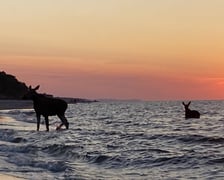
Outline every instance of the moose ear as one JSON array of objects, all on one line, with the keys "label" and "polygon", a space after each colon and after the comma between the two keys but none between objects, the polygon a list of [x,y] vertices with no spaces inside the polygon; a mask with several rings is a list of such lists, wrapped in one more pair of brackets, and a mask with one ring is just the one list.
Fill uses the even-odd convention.
[{"label": "moose ear", "polygon": [[188,106],[191,104],[191,101],[189,101]]},{"label": "moose ear", "polygon": [[34,88],[35,91],[39,89],[40,85],[39,85]]},{"label": "moose ear", "polygon": [[32,90],[32,86],[30,84],[29,89],[30,90]]},{"label": "moose ear", "polygon": [[183,102],[182,103],[185,107],[185,103]]}]

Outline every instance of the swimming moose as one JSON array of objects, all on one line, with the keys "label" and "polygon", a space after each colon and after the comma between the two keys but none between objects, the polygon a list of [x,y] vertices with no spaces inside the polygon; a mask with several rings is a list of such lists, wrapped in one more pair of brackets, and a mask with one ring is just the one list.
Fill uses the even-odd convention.
[{"label": "swimming moose", "polygon": [[190,110],[189,107],[190,103],[191,105],[191,101],[187,104],[186,105],[183,101],[182,104],[184,105],[185,111],[185,117],[186,119],[191,118],[200,118],[200,113],[199,112],[195,110]]},{"label": "swimming moose", "polygon": [[59,130],[64,124],[67,130],[69,128],[69,124],[65,116],[65,112],[67,108],[67,104],[64,100],[50,97],[48,97],[42,94],[37,93],[36,90],[38,90],[40,86],[38,85],[37,87],[33,88],[30,85],[28,91],[28,92],[24,97],[24,99],[31,99],[33,102],[33,106],[36,113],[37,121],[37,131],[39,131],[41,114],[45,118],[46,130],[49,131],[49,121],[48,116],[50,116],[57,115],[60,119],[62,123],[55,129],[58,130]]}]

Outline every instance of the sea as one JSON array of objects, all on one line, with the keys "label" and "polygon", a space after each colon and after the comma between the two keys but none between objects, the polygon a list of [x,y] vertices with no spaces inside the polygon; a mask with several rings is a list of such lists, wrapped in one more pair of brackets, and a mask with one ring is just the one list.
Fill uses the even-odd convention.
[{"label": "sea", "polygon": [[197,179],[208,180],[217,179],[224,180],[224,101],[192,101],[190,108],[197,110],[201,113],[201,119],[185,119],[184,114],[184,108],[181,101],[107,101],[105,102],[70,104],[66,112],[66,116],[70,124],[69,130],[62,129],[56,132],[56,127],[60,124],[60,120],[55,116],[50,117],[50,131],[46,133],[46,128],[44,124],[44,118],[41,119],[40,131],[36,132],[36,117],[33,108],[2,110],[0,112],[0,173],[5,174],[23,179],[30,179],[35,180],[44,179],[49,180],[78,179],[82,180],[95,179],[103,180],[106,179],[117,180],[121,179],[148,180],[156,180]]}]

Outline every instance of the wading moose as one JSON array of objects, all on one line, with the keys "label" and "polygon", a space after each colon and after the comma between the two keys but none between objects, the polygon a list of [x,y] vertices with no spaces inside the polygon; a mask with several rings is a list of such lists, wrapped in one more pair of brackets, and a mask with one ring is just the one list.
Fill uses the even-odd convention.
[{"label": "wading moose", "polygon": [[67,108],[67,104],[64,100],[56,98],[48,97],[42,94],[37,93],[36,90],[38,90],[40,86],[38,85],[37,87],[33,88],[30,85],[28,91],[28,92],[24,97],[24,99],[31,99],[33,102],[33,106],[36,113],[37,121],[37,131],[39,131],[40,125],[40,121],[41,115],[45,118],[46,130],[49,131],[49,121],[48,116],[52,116],[57,115],[60,119],[62,123],[55,129],[58,130],[59,130],[64,124],[67,130],[69,128],[69,124],[65,116],[65,112]]},{"label": "wading moose", "polygon": [[199,112],[195,110],[190,110],[189,107],[190,103],[191,105],[191,101],[187,104],[186,105],[183,101],[182,104],[184,105],[185,111],[185,117],[186,119],[191,118],[200,118],[200,113]]}]

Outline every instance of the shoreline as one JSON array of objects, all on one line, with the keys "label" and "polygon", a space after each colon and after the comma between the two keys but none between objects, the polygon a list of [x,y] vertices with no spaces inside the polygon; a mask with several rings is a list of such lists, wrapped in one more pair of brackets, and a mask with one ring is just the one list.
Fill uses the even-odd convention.
[{"label": "shoreline", "polygon": [[17,109],[31,109],[33,105],[32,102],[33,101],[23,100],[0,100],[0,110],[4,110]]}]

